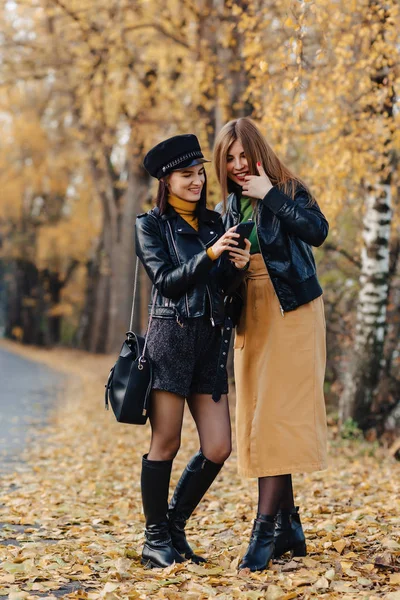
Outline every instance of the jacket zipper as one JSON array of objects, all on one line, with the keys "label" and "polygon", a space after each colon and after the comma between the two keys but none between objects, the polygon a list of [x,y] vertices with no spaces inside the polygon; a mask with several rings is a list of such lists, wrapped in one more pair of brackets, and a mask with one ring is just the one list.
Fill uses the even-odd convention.
[{"label": "jacket zipper", "polygon": [[210,319],[212,327],[215,327],[215,322],[213,318],[213,307],[211,294],[209,289],[208,285],[206,285],[206,289],[208,294],[210,305],[210,310],[211,314]]},{"label": "jacket zipper", "polygon": [[284,317],[285,313],[280,301],[279,297],[274,285],[271,277],[269,273],[268,267],[261,251],[261,248],[259,240],[258,231],[258,220],[259,210],[257,205],[256,203],[255,212],[255,223],[256,233],[258,244],[260,248],[260,252],[267,271],[269,275],[276,295],[279,303],[280,313],[281,311],[281,316]]},{"label": "jacket zipper", "polygon": [[[206,285],[206,288],[209,300],[210,306],[210,315],[211,313],[210,319],[212,327],[215,327],[215,322],[213,316],[213,308],[211,292],[210,293],[209,287],[210,286]],[[199,240],[203,246],[206,251],[207,249],[207,247],[199,237]],[[215,238],[209,242],[210,244]]]},{"label": "jacket zipper", "polygon": [[[182,264],[180,260],[178,252],[173,236],[172,229],[168,220],[167,222],[170,232],[172,242],[177,258],[179,265],[181,265]],[[189,317],[189,306],[187,292],[185,295],[185,299],[187,314],[188,319]],[[179,321],[179,314],[177,314],[177,323],[183,328],[183,324]]]}]

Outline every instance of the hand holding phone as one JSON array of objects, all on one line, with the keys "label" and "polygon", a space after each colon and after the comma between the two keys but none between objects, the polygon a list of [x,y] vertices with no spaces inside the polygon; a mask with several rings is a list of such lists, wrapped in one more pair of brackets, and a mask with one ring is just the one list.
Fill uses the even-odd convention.
[{"label": "hand holding phone", "polygon": [[251,220],[242,222],[237,225],[235,232],[240,235],[240,238],[236,238],[238,243],[237,248],[244,249],[245,247],[245,240],[248,239],[254,227],[255,222]]},{"label": "hand holding phone", "polygon": [[236,268],[241,269],[245,268],[250,258],[250,249],[251,245],[249,239],[248,239],[256,223],[252,220],[238,224],[235,230],[235,234],[240,237],[236,238],[237,245],[229,250],[229,258]]},{"label": "hand holding phone", "polygon": [[220,238],[215,243],[212,247],[213,252],[216,258],[220,257],[222,253],[233,251],[238,249],[245,250],[246,246],[245,241],[250,234],[254,226],[254,221],[248,221],[232,227]]}]

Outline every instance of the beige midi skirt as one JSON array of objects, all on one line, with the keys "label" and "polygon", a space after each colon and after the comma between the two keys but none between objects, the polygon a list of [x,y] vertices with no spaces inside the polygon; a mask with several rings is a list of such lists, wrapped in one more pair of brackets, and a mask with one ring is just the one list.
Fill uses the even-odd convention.
[{"label": "beige midi skirt", "polygon": [[326,362],[326,342],[324,309],[322,296],[282,316],[279,302],[261,255],[251,255],[250,267],[246,274],[246,294],[244,307],[236,332],[234,347],[234,360],[236,391],[236,428],[239,475],[246,477],[259,477],[322,470],[327,467],[327,430],[325,405],[323,388]]}]

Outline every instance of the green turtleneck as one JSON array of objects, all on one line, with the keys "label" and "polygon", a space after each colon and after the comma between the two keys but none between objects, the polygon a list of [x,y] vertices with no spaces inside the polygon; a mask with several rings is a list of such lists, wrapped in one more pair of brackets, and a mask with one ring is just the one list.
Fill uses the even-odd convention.
[{"label": "green turtleneck", "polygon": [[[240,208],[241,218],[240,222],[248,221],[249,220],[253,220],[253,213],[254,209],[251,198],[246,197],[242,196],[240,200]],[[256,225],[249,236],[249,240],[251,244],[250,254],[260,253],[260,251],[256,229]]]}]

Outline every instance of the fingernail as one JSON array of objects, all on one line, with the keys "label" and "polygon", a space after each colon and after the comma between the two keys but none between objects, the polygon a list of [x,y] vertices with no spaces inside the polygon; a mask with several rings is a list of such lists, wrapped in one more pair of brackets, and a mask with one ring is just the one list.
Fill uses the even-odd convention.
[{"label": "fingernail", "polygon": [[261,163],[259,162],[256,163],[258,164],[256,165],[261,166]]}]

